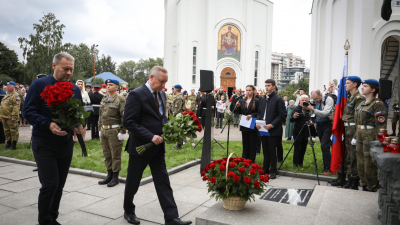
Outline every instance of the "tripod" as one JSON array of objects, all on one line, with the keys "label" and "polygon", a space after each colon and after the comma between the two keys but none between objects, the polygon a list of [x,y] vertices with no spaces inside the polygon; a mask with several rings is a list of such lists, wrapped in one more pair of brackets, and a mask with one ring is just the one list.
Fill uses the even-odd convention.
[{"label": "tripod", "polygon": [[[196,148],[199,143],[200,145],[200,142],[204,139],[204,135],[196,144],[193,148],[194,150]],[[214,141],[224,149],[225,149],[222,144],[218,142],[214,137],[213,139]]]},{"label": "tripod", "polygon": [[[310,143],[309,143],[312,149],[314,161],[318,183],[318,185],[320,185],[318,173],[317,163],[315,155],[314,147],[314,143],[312,139],[311,133],[310,126],[311,125],[307,124],[308,122],[304,124],[299,133],[300,134],[304,128],[305,127],[307,127],[310,140]],[[294,141],[288,153],[287,154],[279,167],[277,172],[279,172],[283,164],[290,153],[299,136],[297,136],[297,137]]]},{"label": "tripod", "polygon": [[227,153],[227,158],[229,154],[229,143],[230,127],[230,123],[232,120],[233,115],[237,108],[237,107],[236,103],[235,106],[233,110],[226,123],[221,131],[222,134],[224,130],[227,125],[228,125],[227,141],[227,149],[226,147]]}]

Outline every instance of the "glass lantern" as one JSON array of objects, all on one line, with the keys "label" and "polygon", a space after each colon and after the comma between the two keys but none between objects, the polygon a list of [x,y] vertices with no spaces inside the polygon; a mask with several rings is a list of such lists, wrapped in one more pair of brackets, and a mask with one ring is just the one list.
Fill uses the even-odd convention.
[{"label": "glass lantern", "polygon": [[392,138],[391,143],[389,146],[389,152],[392,153],[400,153],[400,144],[398,143],[398,139],[393,139]]},{"label": "glass lantern", "polygon": [[383,142],[382,143],[383,151],[385,152],[389,152],[389,146],[391,143],[391,138],[389,137],[385,137]]},{"label": "glass lantern", "polygon": [[385,137],[389,137],[388,132],[387,134],[387,129],[383,128],[381,128],[379,133],[378,134],[379,141],[382,143],[383,142]]}]

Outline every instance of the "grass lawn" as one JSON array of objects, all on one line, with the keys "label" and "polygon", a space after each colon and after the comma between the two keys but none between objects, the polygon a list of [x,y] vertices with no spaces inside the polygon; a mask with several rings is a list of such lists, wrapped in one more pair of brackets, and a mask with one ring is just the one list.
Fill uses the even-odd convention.
[{"label": "grass lawn", "polygon": [[[72,160],[71,167],[91,170],[105,173],[107,172],[104,165],[104,160],[99,140],[91,140],[86,142],[89,157],[82,157],[81,150],[79,143],[76,143],[74,147],[74,155]],[[171,150],[169,149],[175,145],[167,144],[166,147],[166,159],[167,169],[169,169],[193,160],[201,158],[202,144],[199,144],[194,151],[189,141],[181,150]],[[308,146],[304,161],[304,168],[295,168],[292,163],[293,157],[293,148],[292,150],[281,169],[294,172],[315,174],[315,167],[313,163],[313,157],[311,147]],[[4,156],[8,157],[21,159],[25,160],[34,161],[32,150],[27,148],[30,143],[19,143],[17,146],[17,150],[4,150],[5,143],[0,145],[0,156]],[[212,156],[213,160],[221,158],[226,156],[226,150],[222,149],[217,143],[213,143]],[[229,144],[229,153],[235,152],[240,157],[242,154],[242,141],[231,141]],[[322,159],[322,154],[319,142],[314,145],[319,173],[323,172]],[[122,169],[119,175],[126,177],[129,157],[127,152],[123,151],[122,154]],[[292,141],[283,141],[284,158],[292,145]],[[262,166],[263,158],[262,152],[256,159],[256,163]],[[146,168],[142,177],[146,177],[151,175],[150,169]],[[226,141],[219,142],[226,148]],[[126,140],[125,140],[123,149],[125,149]]]}]

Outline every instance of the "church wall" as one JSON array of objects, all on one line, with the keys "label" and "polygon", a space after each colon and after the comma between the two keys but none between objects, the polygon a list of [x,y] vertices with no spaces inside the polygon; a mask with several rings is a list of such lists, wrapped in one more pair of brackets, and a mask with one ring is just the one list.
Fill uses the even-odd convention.
[{"label": "church wall", "polygon": [[[171,35],[177,33],[177,15],[176,4],[175,0],[165,0],[165,19],[164,42],[164,67],[168,70],[169,76],[169,83],[175,83],[173,74],[177,74],[177,67],[176,69],[177,61],[177,51],[176,53],[177,45],[177,35]],[[170,84],[169,86],[166,86],[169,92],[171,89]]]},{"label": "church wall", "polygon": [[257,82],[256,87],[263,87],[267,71],[271,71],[266,69],[266,63],[265,59],[268,55],[269,60],[271,55],[271,54],[267,55],[266,51],[266,47],[267,43],[266,40],[268,39],[267,35],[268,27],[268,12],[268,6],[262,3],[254,1],[253,24],[253,29],[254,33],[252,37],[253,41],[252,51],[251,54],[253,58],[249,57],[250,63],[250,67],[249,71],[252,71],[252,77],[249,72],[247,82],[250,84],[254,84],[255,57],[255,52],[257,51],[259,52],[258,61],[258,69]]}]

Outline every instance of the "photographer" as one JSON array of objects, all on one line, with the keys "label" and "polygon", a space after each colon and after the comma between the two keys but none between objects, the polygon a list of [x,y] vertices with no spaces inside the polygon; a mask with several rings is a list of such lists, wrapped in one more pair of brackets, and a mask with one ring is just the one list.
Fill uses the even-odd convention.
[{"label": "photographer", "polygon": [[305,153],[307,148],[309,133],[308,128],[303,126],[308,122],[312,126],[312,122],[309,117],[310,112],[305,111],[303,107],[303,103],[308,101],[308,96],[303,94],[300,98],[298,107],[297,105],[291,115],[290,122],[294,122],[293,137],[295,141],[294,146],[293,163],[295,167],[303,167],[303,162]]},{"label": "photographer", "polygon": [[303,106],[304,110],[312,111],[316,117],[317,131],[321,145],[321,149],[323,154],[323,159],[324,171],[321,175],[331,175],[333,174],[330,168],[331,158],[331,154],[330,150],[331,142],[330,138],[332,134],[332,116],[331,116],[335,106],[334,104],[334,100],[331,96],[324,97],[319,89],[316,89],[311,92],[311,96],[312,100],[316,103],[315,109],[309,104],[307,107]]}]

